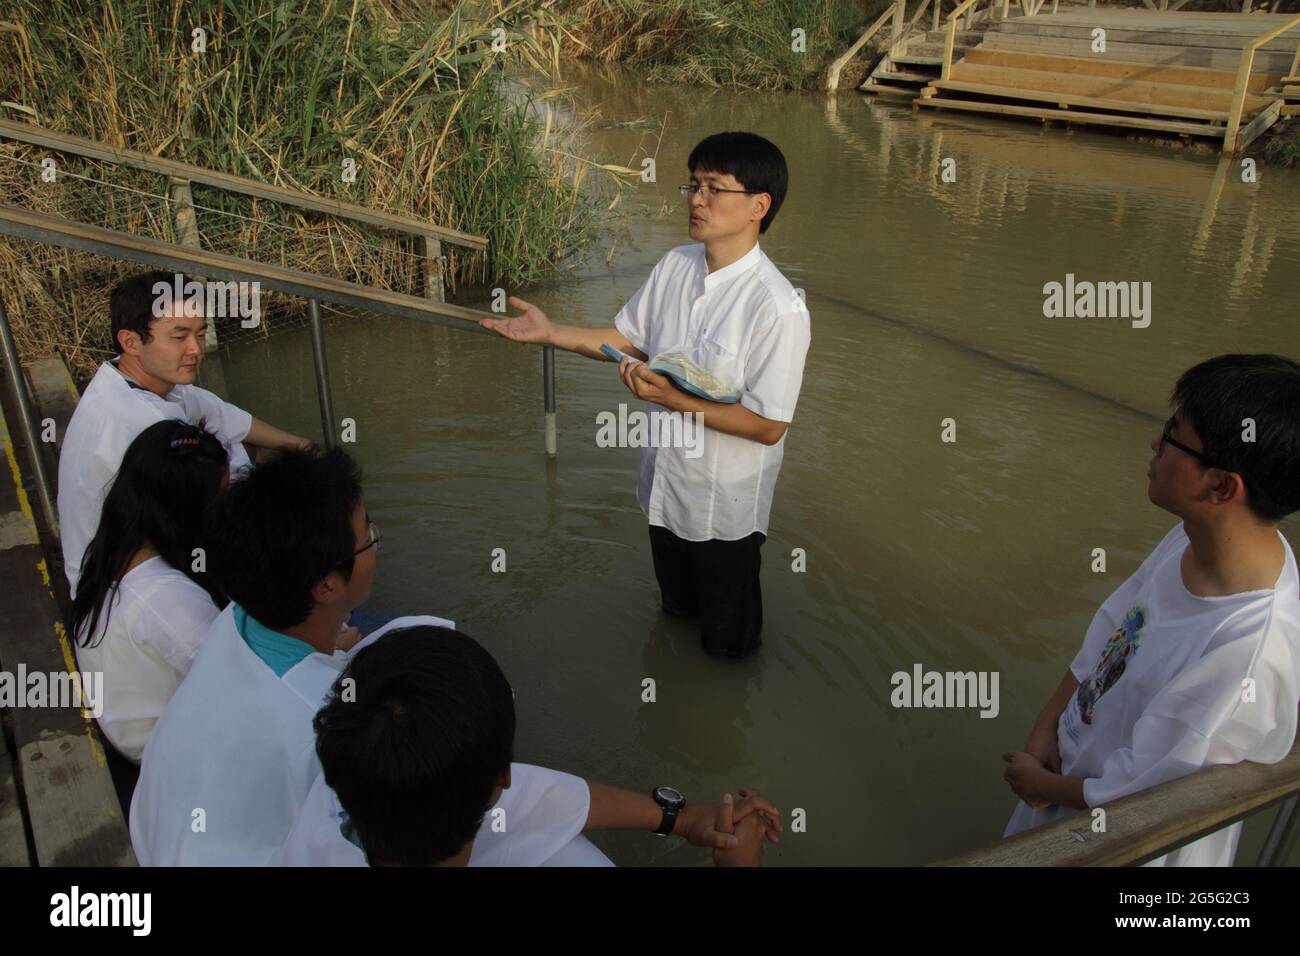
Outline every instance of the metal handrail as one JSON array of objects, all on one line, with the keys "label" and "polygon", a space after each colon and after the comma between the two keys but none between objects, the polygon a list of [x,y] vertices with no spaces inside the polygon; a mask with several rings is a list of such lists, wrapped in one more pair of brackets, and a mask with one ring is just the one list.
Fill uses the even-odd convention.
[{"label": "metal handrail", "polygon": [[1094,832],[1092,811],[1084,811],[987,846],[938,862],[939,866],[1106,866],[1137,865],[1156,858],[1276,804],[1280,805],[1258,861],[1258,866],[1282,865],[1296,834],[1300,791],[1300,743],[1282,761],[1270,765],[1249,762],[1211,767],[1106,804],[1104,830]]},{"label": "metal handrail", "polygon": [[[324,443],[329,446],[334,442],[334,424],[318,305],[322,300],[375,313],[410,318],[486,335],[494,334],[477,324],[480,319],[501,317],[490,313],[295,270],[189,246],[181,245],[82,223],[9,204],[0,204],[0,234],[135,262],[177,272],[189,272],[225,281],[257,282],[261,286],[307,299],[312,332],[313,350]],[[552,346],[542,345],[547,455],[555,456],[555,381]],[[51,486],[40,462],[33,463],[43,504],[54,501]],[[24,433],[28,436],[33,458],[39,460],[39,447],[30,441],[37,431],[29,406],[22,408]],[[21,373],[16,354],[11,355],[1,354],[15,379],[15,388],[22,390]],[[4,337],[8,335],[6,318],[0,313]]]},{"label": "metal handrail", "polygon": [[313,298],[382,313],[424,320],[484,334],[491,334],[474,323],[481,319],[501,316],[401,293],[368,287],[337,278],[318,275],[199,248],[172,243],[79,222],[9,204],[0,204],[0,234],[38,241],[147,264],[166,269],[234,281],[257,281],[264,287],[306,298]]},{"label": "metal handrail", "polygon": [[[1300,25],[1300,13],[1283,23],[1249,41],[1244,47],[1238,69],[1224,140],[1223,152],[1230,154],[1238,151],[1238,143],[1241,120],[1255,54],[1260,47],[1293,28]],[[1298,46],[1296,59],[1293,63],[1293,71],[1300,62],[1300,46]]]}]

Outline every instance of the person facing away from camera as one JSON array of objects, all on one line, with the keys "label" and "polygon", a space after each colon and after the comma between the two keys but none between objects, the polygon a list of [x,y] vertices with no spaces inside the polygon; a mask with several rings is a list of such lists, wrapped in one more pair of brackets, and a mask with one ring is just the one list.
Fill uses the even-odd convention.
[{"label": "person facing away from camera", "polygon": [[201,426],[166,418],[144,429],[127,447],[118,472],[108,490],[73,599],[72,628],[78,665],[82,671],[102,674],[102,712],[97,719],[101,730],[115,749],[137,765],[157,719],[188,672],[202,640],[226,599],[206,569],[206,557],[200,545],[204,512],[228,481],[228,454],[219,439]]},{"label": "person facing away from camera", "polygon": [[757,793],[741,788],[739,804],[728,793],[721,803],[693,803],[668,786],[641,794],[513,760],[516,719],[514,692],[493,656],[470,637],[450,629],[424,626],[400,629],[360,643],[329,702],[315,717],[316,747],[322,769],[277,863],[293,866],[608,866],[611,862],[583,835],[598,830],[637,829],[682,839],[710,851],[718,865],[758,865],[764,841],[776,842],[781,826],[777,809]]}]

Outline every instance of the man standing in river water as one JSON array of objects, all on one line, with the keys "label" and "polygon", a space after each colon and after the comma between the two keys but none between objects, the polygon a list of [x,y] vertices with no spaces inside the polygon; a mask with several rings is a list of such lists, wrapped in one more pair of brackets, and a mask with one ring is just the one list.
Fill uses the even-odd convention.
[{"label": "man standing in river water", "polygon": [[[648,519],[653,561],[665,613],[700,619],[704,650],[725,656],[745,657],[761,644],[760,549],[764,541],[787,430],[798,399],[810,337],[810,318],[801,296],[759,247],[758,236],[769,228],[785,198],[788,176],[785,159],[774,143],[749,132],[723,132],[700,141],[689,156],[690,184],[680,187],[689,212],[688,234],[694,242],[670,249],[616,316],[613,327],[587,328],[552,323],[539,308],[514,296],[508,301],[524,314],[510,319],[485,319],[480,324],[514,341],[547,344],[605,362],[600,346],[608,344],[625,353],[618,370],[625,387],[654,410],[703,416],[703,452],[677,447],[642,447],[638,501]],[[647,368],[647,358],[678,350],[718,378],[734,382],[741,400],[730,405],[698,398]]]}]

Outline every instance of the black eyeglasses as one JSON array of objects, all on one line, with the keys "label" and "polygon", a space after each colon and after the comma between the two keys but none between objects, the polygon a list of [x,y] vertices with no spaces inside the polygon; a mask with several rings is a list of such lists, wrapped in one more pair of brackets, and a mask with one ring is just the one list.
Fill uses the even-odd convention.
[{"label": "black eyeglasses", "polygon": [[707,184],[686,184],[679,187],[679,191],[684,198],[692,197],[698,193],[702,193],[706,201],[710,200],[714,194],[721,193],[756,194],[755,191],[740,189],[728,189],[717,187]]},{"label": "black eyeglasses", "polygon": [[1211,462],[1203,452],[1194,449],[1179,441],[1172,436],[1172,430],[1176,424],[1175,416],[1171,416],[1163,426],[1161,441],[1161,452],[1165,444],[1171,445],[1200,461],[1206,467],[1218,467]]},{"label": "black eyeglasses", "polygon": [[353,559],[373,547],[378,548],[382,539],[377,525],[372,521],[368,523],[368,530],[369,538],[368,543],[353,552],[352,557]]}]

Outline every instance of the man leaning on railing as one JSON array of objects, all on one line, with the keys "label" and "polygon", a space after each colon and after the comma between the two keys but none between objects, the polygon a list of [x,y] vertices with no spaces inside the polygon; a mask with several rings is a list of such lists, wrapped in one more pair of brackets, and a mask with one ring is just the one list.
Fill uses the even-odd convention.
[{"label": "man leaning on railing", "polygon": [[[1006,780],[1020,800],[1003,836],[1009,836],[1212,766],[1241,762],[1276,763],[1288,754],[1295,739],[1300,698],[1300,578],[1292,549],[1278,529],[1279,521],[1300,509],[1300,363],[1274,355],[1224,355],[1199,364],[1181,375],[1173,394],[1174,413],[1150,445],[1155,453],[1148,467],[1148,496],[1153,503],[1183,519],[1098,611],[1069,670],[1033,726],[1023,751],[1004,754]],[[1241,831],[1240,821],[1153,860],[1149,865],[1232,865]]]}]

